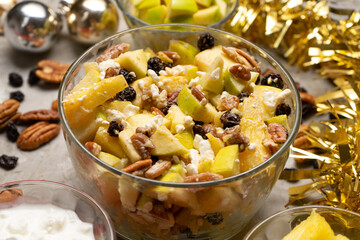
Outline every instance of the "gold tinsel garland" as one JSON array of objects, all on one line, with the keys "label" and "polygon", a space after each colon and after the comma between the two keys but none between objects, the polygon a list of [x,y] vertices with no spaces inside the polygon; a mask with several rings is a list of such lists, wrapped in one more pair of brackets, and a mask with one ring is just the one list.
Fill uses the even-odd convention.
[{"label": "gold tinsel garland", "polygon": [[[310,179],[311,183],[289,188],[289,205],[297,201],[301,201],[307,204],[324,204],[348,209],[360,213],[360,120],[360,92],[359,88],[360,78],[360,13],[349,10],[340,10],[332,11],[329,1],[303,0],[241,0],[235,16],[226,24],[225,29],[251,40],[276,49],[287,59],[290,64],[295,64],[302,68],[314,66],[320,74],[326,78],[332,79],[337,88],[316,99],[317,114],[331,113],[335,116],[335,120],[318,122],[312,121],[309,125],[310,131],[305,133],[313,146],[320,150],[321,154],[315,154],[302,149],[292,148],[292,157],[315,159],[319,162],[319,169],[293,170],[286,170],[281,174],[281,179],[292,180]],[[314,198],[315,193],[319,193]]]}]

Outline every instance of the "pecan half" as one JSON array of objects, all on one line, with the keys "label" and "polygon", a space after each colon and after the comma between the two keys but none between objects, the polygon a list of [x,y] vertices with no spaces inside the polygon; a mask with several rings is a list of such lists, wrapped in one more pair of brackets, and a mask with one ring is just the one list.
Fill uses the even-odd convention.
[{"label": "pecan half", "polygon": [[236,144],[240,145],[239,146],[239,150],[242,151],[249,145],[250,141],[250,140],[248,137],[241,133],[241,129],[239,125],[236,125],[236,126],[229,128],[226,129],[222,135],[221,138],[225,144],[225,146]]},{"label": "pecan half", "polygon": [[119,75],[119,71],[121,70],[117,69],[115,69],[110,67],[106,69],[105,74],[105,78],[108,78],[113,77]]},{"label": "pecan half", "polygon": [[260,73],[260,69],[259,65],[254,59],[254,58],[247,53],[237,48],[231,47],[223,47],[222,49],[225,54],[230,58],[236,62],[239,63],[243,64],[248,67],[252,70],[256,71]]},{"label": "pecan half", "polygon": [[60,121],[59,120],[59,115],[57,111],[45,109],[40,109],[42,110],[35,110],[24,113],[20,116],[19,121],[22,123],[31,123],[39,121],[56,122]]},{"label": "pecan half", "polygon": [[84,145],[87,150],[89,150],[90,153],[97,157],[98,157],[101,151],[101,146],[95,142],[86,142],[85,145]]},{"label": "pecan half", "polygon": [[8,99],[10,100],[5,100],[4,102],[0,104],[0,131],[6,127],[6,126],[9,121],[13,121],[19,118],[21,114],[19,113],[17,113],[17,111],[20,105],[20,101],[19,103],[18,101],[13,99]]},{"label": "pecan half", "polygon": [[122,171],[129,173],[132,173],[139,170],[139,169],[146,168],[150,167],[152,164],[152,160],[150,159],[146,159],[144,160],[140,160],[122,169]]},{"label": "pecan half", "polygon": [[270,138],[271,139],[265,138],[262,143],[264,146],[271,154],[272,156],[279,148],[278,144],[277,144]]},{"label": "pecan half", "polygon": [[249,81],[251,79],[251,75],[250,68],[247,66],[243,64],[234,64],[236,65],[232,65],[229,69],[229,72],[235,76],[237,78],[245,81]]},{"label": "pecan half", "polygon": [[191,90],[192,95],[194,95],[197,99],[198,101],[203,102],[201,101],[206,101],[206,103],[201,105],[205,105],[207,102],[207,100],[205,96],[198,88],[194,87],[192,87]]},{"label": "pecan half", "polygon": [[205,173],[196,174],[191,176],[187,176],[184,178],[184,182],[186,183],[195,182],[215,181],[216,180],[223,179],[223,176],[215,173],[203,172]]},{"label": "pecan half", "polygon": [[159,109],[155,107],[151,107],[151,112],[156,115],[161,115],[159,116],[165,117],[164,113]]},{"label": "pecan half", "polygon": [[116,58],[117,57],[121,54],[127,52],[130,48],[130,44],[126,43],[122,43],[117,45],[116,45],[109,48],[104,51],[96,60],[97,63],[100,63],[107,60]]},{"label": "pecan half", "polygon": [[300,93],[299,91],[300,95],[301,101],[304,102],[308,103],[312,105],[315,105],[315,96],[312,95],[308,93],[304,92],[301,91]]},{"label": "pecan half", "polygon": [[225,111],[230,110],[237,107],[239,103],[239,98],[236,96],[229,94],[224,95],[226,96],[221,96],[220,100],[220,104],[217,107],[218,110],[221,111]]},{"label": "pecan half", "polygon": [[7,189],[0,192],[0,203],[11,202],[15,200],[19,197],[23,195],[23,193],[21,189],[11,188],[9,189]]},{"label": "pecan half", "polygon": [[160,160],[153,165],[145,172],[145,177],[148,178],[153,179],[159,176],[163,173],[168,169],[170,168],[172,164],[170,161]]},{"label": "pecan half", "polygon": [[17,140],[17,144],[20,149],[27,150],[32,150],[37,148],[53,139],[59,133],[60,129],[59,125],[57,124],[41,121],[30,126],[23,131],[19,136]]},{"label": "pecan half", "polygon": [[36,76],[41,79],[47,82],[53,83],[57,83],[57,84],[61,82],[66,72],[70,66],[69,64],[62,64],[59,62],[51,60],[40,60],[42,61],[38,62],[38,67],[39,69],[35,71]]},{"label": "pecan half", "polygon": [[301,124],[297,135],[294,141],[293,146],[302,149],[308,149],[312,147],[313,147],[311,142],[307,137],[304,132],[305,131],[310,131],[310,129],[308,125],[306,124]]},{"label": "pecan half", "polygon": [[217,137],[217,130],[215,126],[216,125],[210,124],[204,124],[202,127],[205,133],[209,133],[213,135],[215,137]]},{"label": "pecan half", "polygon": [[159,51],[157,54],[157,55],[162,61],[167,62],[173,63],[179,60],[180,59],[180,55],[176,52],[170,51]]},{"label": "pecan half", "polygon": [[132,135],[130,139],[134,147],[139,154],[142,160],[143,159],[149,159],[151,156],[151,152],[155,147],[151,141],[149,137],[142,133],[134,133],[136,134]]},{"label": "pecan half", "polygon": [[268,126],[268,132],[270,133],[272,140],[276,143],[283,143],[286,141],[287,137],[287,130],[281,125],[277,123],[270,123]]},{"label": "pecan half", "polygon": [[52,101],[51,105],[51,109],[57,112],[58,112],[58,100],[53,100],[55,101]]}]

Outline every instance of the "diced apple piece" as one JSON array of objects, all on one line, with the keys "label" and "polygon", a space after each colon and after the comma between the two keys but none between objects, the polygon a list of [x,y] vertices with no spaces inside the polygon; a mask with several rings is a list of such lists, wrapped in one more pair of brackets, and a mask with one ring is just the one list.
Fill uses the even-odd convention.
[{"label": "diced apple piece", "polygon": [[226,15],[227,5],[226,1],[222,0],[215,0],[215,3],[218,7],[219,5],[219,7],[221,18],[222,20]]},{"label": "diced apple piece", "polygon": [[[136,97],[132,102],[133,104],[137,106],[142,107],[143,102],[142,95],[142,87],[141,87],[143,84],[143,87],[151,88],[150,87],[153,82],[153,79],[150,77],[146,77],[135,81],[129,86],[133,87],[136,92]],[[141,83],[140,86],[139,87],[139,83]]]},{"label": "diced apple piece", "polygon": [[[188,64],[193,64],[195,56],[198,52],[198,49],[191,45],[191,44],[178,40],[170,40],[169,49],[171,51],[177,52],[180,56],[180,58],[177,62],[177,64],[185,65]],[[183,0],[179,0],[181,1]]]},{"label": "diced apple piece", "polygon": [[198,5],[202,5],[201,6],[206,8],[211,6],[213,2],[213,0],[195,0]]},{"label": "diced apple piece", "polygon": [[239,146],[237,145],[229,145],[219,150],[218,154],[216,156],[213,164],[211,170],[211,172],[217,173],[224,176],[225,177],[229,177],[240,173],[240,168],[238,156],[239,152]]},{"label": "diced apple piece", "polygon": [[287,115],[283,114],[284,115],[279,115],[266,120],[266,121],[268,124],[273,123],[277,123],[283,126],[288,130],[290,129],[289,127]]},{"label": "diced apple piece", "polygon": [[188,115],[192,116],[202,107],[200,103],[187,87],[183,87],[183,88],[180,92],[177,99],[177,103],[182,112]]},{"label": "diced apple piece", "polygon": [[225,70],[224,77],[224,84],[225,90],[229,93],[233,95],[238,95],[247,87],[252,83],[255,83],[257,78],[259,75],[259,73],[255,72],[251,72],[251,76],[250,80],[246,81],[237,78],[230,73],[229,68]]},{"label": "diced apple piece", "polygon": [[219,56],[216,56],[211,63],[211,65],[207,70],[206,74],[201,78],[199,82],[203,89],[211,92],[219,94],[222,93],[224,86],[223,71],[224,63],[223,59]]},{"label": "diced apple piece", "polygon": [[121,178],[120,176],[118,188],[120,196],[120,199],[123,207],[133,212],[134,211],[136,210],[136,204],[138,199],[140,195],[140,193],[132,184],[131,180],[126,179],[129,177],[125,176],[122,176]]},{"label": "diced apple piece", "polygon": [[126,167],[128,163],[128,162],[127,158],[123,158],[121,159],[109,153],[108,153],[101,151],[98,157],[98,158],[111,166],[115,167],[119,169],[122,169]]},{"label": "diced apple piece", "polygon": [[[143,17],[141,19],[151,24],[158,24],[163,23],[167,13],[167,9],[166,6],[162,5],[154,7],[153,7],[147,10]],[[149,59],[148,57],[147,59]]]},{"label": "diced apple piece", "polygon": [[212,104],[208,103],[204,106],[202,106],[193,114],[193,118],[198,121],[201,121],[205,123],[214,123],[216,114],[218,113],[216,109]]},{"label": "diced apple piece", "polygon": [[145,124],[149,121],[155,116],[149,113],[142,113],[140,114],[136,114],[132,116],[128,117],[126,121],[135,129],[138,127],[145,127]]},{"label": "diced apple piece", "polygon": [[139,154],[134,147],[130,139],[133,134],[135,133],[135,129],[128,127],[119,133],[119,141],[122,148],[126,154],[127,156],[131,161],[131,162],[135,162],[141,159],[140,155]]},{"label": "diced apple piece", "polygon": [[215,155],[217,155],[217,154],[220,150],[221,149],[224,147],[224,143],[221,140],[221,139],[214,137],[211,133],[207,133],[206,136],[207,136]]},{"label": "diced apple piece", "polygon": [[137,5],[136,6],[137,9],[140,10],[146,9],[158,6],[160,6],[160,0],[144,0],[142,1]]},{"label": "diced apple piece", "polygon": [[212,61],[209,61],[209,59],[213,59],[219,56],[224,60],[224,64],[223,71],[224,71],[230,66],[234,64],[236,64],[236,62],[231,59],[223,52],[222,47],[223,46],[216,46],[212,48],[202,51],[195,56],[194,63],[198,67],[199,71],[202,71],[207,72],[208,70],[212,65]]},{"label": "diced apple piece", "polygon": [[92,70],[96,71],[96,72],[100,73],[98,65],[96,62],[86,62],[83,64],[84,68],[86,74],[90,72]]},{"label": "diced apple piece", "polygon": [[186,67],[185,76],[188,80],[189,81],[194,78],[197,77],[197,73],[198,69],[197,66],[191,65],[187,65],[186,64],[185,69]]},{"label": "diced apple piece", "polygon": [[139,79],[145,77],[147,73],[147,59],[145,53],[143,49],[140,49],[132,51],[126,52],[121,55],[117,58],[113,60],[119,63],[121,68],[124,68],[130,72],[134,72],[137,78]]},{"label": "diced apple piece", "polygon": [[193,24],[194,22],[192,15],[187,15],[189,16],[183,15],[185,16],[178,16],[169,18],[165,18],[164,21],[164,23],[180,23],[189,24]]},{"label": "diced apple piece", "polygon": [[166,90],[168,94],[169,93],[175,92],[178,91],[179,91],[190,81],[184,76],[160,76],[160,81],[164,83],[162,87],[162,89]]},{"label": "diced apple piece", "polygon": [[188,151],[179,141],[175,136],[171,134],[171,133],[166,127],[162,126],[161,127],[157,129],[153,135],[150,138],[155,147],[153,151],[152,150],[152,155],[159,156],[180,155],[187,153]]},{"label": "diced apple piece", "polygon": [[208,92],[207,95],[207,97],[210,102],[213,106],[217,106],[220,105],[221,101],[221,94],[214,93],[210,92]]},{"label": "diced apple piece", "polygon": [[185,130],[187,131],[184,131],[175,135],[175,136],[185,148],[189,149],[189,150],[193,148],[193,137],[192,132]]},{"label": "diced apple piece", "polygon": [[169,1],[168,10],[168,18],[176,17],[178,16],[191,15],[197,12],[198,10],[195,0],[171,0]]},{"label": "diced apple piece", "polygon": [[100,126],[97,131],[94,140],[97,144],[99,144],[104,151],[112,154],[119,158],[126,158],[127,156],[124,151],[120,143],[119,138],[110,136],[108,132],[107,133],[108,125],[105,126]]},{"label": "diced apple piece", "polygon": [[176,126],[180,124],[184,125],[186,116],[177,105],[172,105],[169,110],[170,110],[172,117],[172,122],[170,130],[173,134],[177,133],[176,130]]},{"label": "diced apple piece", "polygon": [[117,93],[127,87],[127,83],[125,79],[122,75],[119,75],[114,77],[108,78],[101,81],[82,91],[67,95],[64,100],[64,108],[66,117],[69,122],[78,122],[90,112],[98,106],[102,104],[107,100],[114,96]]},{"label": "diced apple piece", "polygon": [[98,109],[94,109],[94,110],[84,116],[84,118],[80,121],[74,122],[76,121],[68,121],[69,125],[77,139],[81,142],[84,143],[88,141],[92,141],[95,135],[97,130],[101,124],[101,122],[97,122],[98,115],[99,113]]},{"label": "diced apple piece", "polygon": [[76,93],[80,91],[83,91],[93,86],[94,84],[99,82],[100,80],[99,75],[100,75],[98,71],[92,69],[88,71],[83,79],[77,84],[73,88],[68,96],[72,94]]},{"label": "diced apple piece", "polygon": [[204,25],[204,26],[213,24],[217,22],[221,19],[221,15],[219,6],[215,5],[212,6],[204,9],[202,9],[200,10],[193,15],[194,23],[195,24],[200,25]]},{"label": "diced apple piece", "polygon": [[109,109],[116,110],[120,112],[123,112],[126,107],[130,104],[132,103],[128,101],[112,101],[110,102],[106,102],[102,104],[102,106],[104,109],[105,110]]}]

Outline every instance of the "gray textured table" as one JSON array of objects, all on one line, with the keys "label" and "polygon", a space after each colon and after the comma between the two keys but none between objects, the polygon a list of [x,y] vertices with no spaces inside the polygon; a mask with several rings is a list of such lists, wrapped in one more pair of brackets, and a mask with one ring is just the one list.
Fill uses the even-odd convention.
[{"label": "gray textured table", "polygon": [[[36,67],[36,63],[42,59],[51,59],[66,63],[71,63],[87,49],[76,43],[69,38],[65,33],[61,35],[56,44],[50,51],[42,54],[28,54],[16,51],[11,48],[4,36],[0,36],[0,101],[8,100],[10,91],[21,90],[25,95],[25,100],[21,103],[20,112],[39,109],[50,109],[51,103],[57,96],[58,85],[40,84],[31,87],[26,81],[30,70]],[[14,170],[8,171],[0,169],[0,184],[18,180],[50,180],[65,183],[81,189],[77,178],[68,155],[62,133],[59,134],[54,140],[38,149],[33,151],[22,151],[17,148],[16,144],[9,142],[6,138],[5,133],[0,133],[0,154],[15,155],[19,157],[18,165]],[[284,181],[278,181],[275,186],[266,203],[255,217],[248,227],[278,211],[283,210],[288,198],[287,190],[291,183]],[[292,66],[288,66],[284,60],[278,57],[278,58],[290,72],[295,80],[299,82],[313,94],[318,96],[333,87],[325,80],[321,80],[317,74],[312,71],[302,72],[296,67]],[[22,75],[25,81],[22,87],[18,88],[11,87],[8,83],[8,74],[12,72],[16,72]],[[292,167],[294,164],[291,158],[287,163],[287,167]],[[119,30],[127,29],[123,20]],[[241,239],[241,235],[239,235],[233,239]]]}]

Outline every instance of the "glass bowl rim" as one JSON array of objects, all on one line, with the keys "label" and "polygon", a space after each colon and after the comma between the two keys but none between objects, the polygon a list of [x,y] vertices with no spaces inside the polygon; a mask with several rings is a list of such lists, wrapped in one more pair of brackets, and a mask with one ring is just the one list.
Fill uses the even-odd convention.
[{"label": "glass bowl rim", "polygon": [[360,218],[360,214],[357,213],[346,209],[336,207],[319,205],[307,205],[305,206],[301,206],[290,208],[283,210],[279,211],[268,217],[263,220],[250,229],[251,230],[245,235],[244,240],[248,240],[250,236],[251,236],[258,230],[266,223],[278,217],[279,216],[288,214],[294,212],[298,211],[301,212],[307,212],[311,213],[314,210],[320,209],[321,210],[327,210],[337,212],[345,213],[349,214],[353,216],[356,216]]},{"label": "glass bowl rim", "polygon": [[[61,124],[66,132],[75,143],[77,148],[78,148],[93,161],[118,176],[125,175],[140,182],[145,182],[157,186],[161,186],[181,188],[210,187],[228,183],[243,179],[256,173],[264,169],[272,163],[279,157],[287,151],[295,138],[299,129],[301,121],[301,105],[300,96],[295,83],[289,72],[269,53],[260,47],[241,37],[225,31],[217,29],[202,26],[186,24],[159,24],[157,25],[150,25],[124,30],[101,41],[92,46],[88,49],[78,58],[74,61],[68,69],[59,87],[58,98],[58,106]],[[132,32],[150,29],[166,28],[167,27],[176,27],[193,28],[210,32],[217,32],[223,35],[229,35],[241,41],[251,48],[256,49],[257,53],[262,53],[268,58],[269,62],[273,62],[280,68],[284,75],[288,78],[290,86],[295,98],[295,104],[296,108],[294,125],[292,130],[285,142],[278,151],[265,161],[250,169],[249,170],[233,176],[214,181],[187,183],[164,182],[157,180],[144,178],[127,173],[120,170],[107,164],[91,154],[78,140],[74,135],[70,127],[67,123],[62,103],[65,88],[73,70],[79,65],[88,54],[92,54],[93,49],[111,42],[120,37]]]},{"label": "glass bowl rim", "polygon": [[[141,24],[145,26],[155,26],[138,18],[134,16],[125,9],[123,2],[123,0],[115,0],[115,1],[117,5],[125,16],[126,17],[130,19],[133,19]],[[230,18],[235,12],[238,7],[239,3],[239,0],[235,0],[234,6],[232,10],[223,18],[217,22],[209,25],[206,27],[215,27],[215,26],[224,24],[226,21],[230,19]],[[176,22],[175,24],[177,24]]]},{"label": "glass bowl rim", "polygon": [[68,191],[74,192],[77,196],[78,197],[82,197],[91,203],[96,210],[98,212],[103,216],[106,222],[106,224],[110,229],[110,235],[111,233],[110,239],[116,239],[116,235],[113,224],[108,214],[98,202],[96,201],[90,196],[84,192],[76,188],[66,184],[54,181],[46,180],[21,180],[17,181],[13,181],[0,184],[0,190],[3,189],[12,188],[16,188],[17,187],[12,185],[24,185],[33,184],[41,186],[45,186],[45,188],[48,186],[54,186],[62,188]]}]

